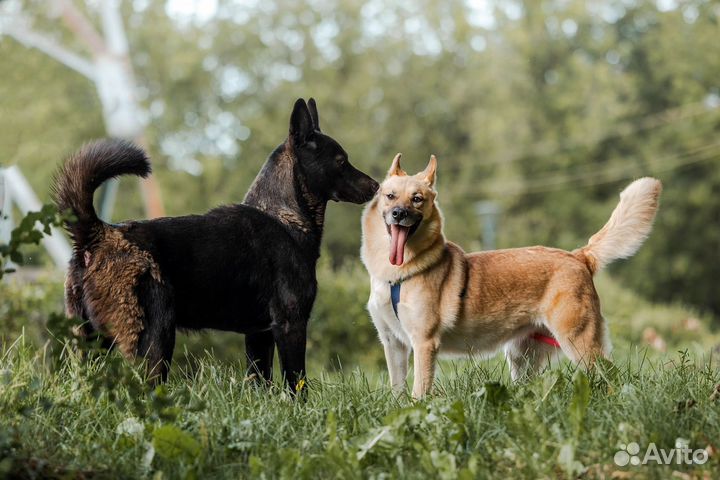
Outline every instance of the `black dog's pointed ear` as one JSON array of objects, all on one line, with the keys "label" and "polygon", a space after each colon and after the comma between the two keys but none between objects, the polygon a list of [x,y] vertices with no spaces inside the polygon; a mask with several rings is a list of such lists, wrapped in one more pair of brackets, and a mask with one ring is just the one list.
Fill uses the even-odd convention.
[{"label": "black dog's pointed ear", "polygon": [[318,112],[316,102],[314,98],[310,98],[308,102],[308,108],[316,130],[321,131]]},{"label": "black dog's pointed ear", "polygon": [[299,98],[295,103],[290,120],[289,135],[297,145],[302,145],[313,132],[313,121],[307,105],[303,99]]}]

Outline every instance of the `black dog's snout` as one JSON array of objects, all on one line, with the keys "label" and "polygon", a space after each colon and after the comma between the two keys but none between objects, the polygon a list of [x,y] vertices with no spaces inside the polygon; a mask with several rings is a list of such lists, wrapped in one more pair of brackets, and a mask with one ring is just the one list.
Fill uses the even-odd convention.
[{"label": "black dog's snout", "polygon": [[370,187],[371,189],[373,194],[375,194],[379,189],[379,183],[376,181],[372,179],[370,179]]},{"label": "black dog's snout", "polygon": [[403,220],[404,219],[408,216],[408,214],[407,210],[399,207],[397,207],[392,210],[391,214],[393,218],[399,221]]}]

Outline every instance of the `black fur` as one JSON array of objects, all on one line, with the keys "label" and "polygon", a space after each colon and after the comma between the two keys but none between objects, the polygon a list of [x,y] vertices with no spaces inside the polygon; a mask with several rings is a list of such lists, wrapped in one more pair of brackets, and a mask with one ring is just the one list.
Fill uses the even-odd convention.
[{"label": "black fur", "polygon": [[108,179],[127,174],[136,175],[144,178],[151,173],[151,166],[144,151],[130,142],[122,140],[109,140],[87,144],[78,152],[69,158],[56,174],[51,189],[52,197],[60,211],[71,210],[77,218],[77,222],[68,223],[67,227],[76,245],[85,245],[93,236],[93,230],[101,224],[93,205],[93,192]]},{"label": "black fur", "polygon": [[[115,229],[129,242],[150,255],[159,268],[161,281],[146,272],[138,281],[137,296],[144,313],[144,327],[137,344],[137,354],[146,358],[154,373],[165,379],[172,355],[176,328],[193,329],[211,328],[245,333],[250,372],[270,381],[274,349],[277,345],[284,376],[293,390],[305,373],[306,327],[317,289],[315,269],[319,255],[325,209],[328,200],[362,203],[371,199],[378,187],[378,183],[349,164],[345,151],[337,142],[321,132],[314,100],[310,99],[310,107],[300,98],[293,108],[288,139],[271,154],[242,203],[219,207],[205,214],[131,222],[111,226],[100,222],[92,207],[92,192],[105,179],[125,173],[145,175],[150,171],[143,151],[125,142],[105,141],[84,148],[61,169],[56,181],[55,196],[60,207],[72,209],[78,220],[68,226],[76,243],[69,279],[82,279],[83,255],[95,262],[103,259],[93,257],[93,242],[101,242],[102,229]],[[102,323],[90,318],[94,325]]]}]

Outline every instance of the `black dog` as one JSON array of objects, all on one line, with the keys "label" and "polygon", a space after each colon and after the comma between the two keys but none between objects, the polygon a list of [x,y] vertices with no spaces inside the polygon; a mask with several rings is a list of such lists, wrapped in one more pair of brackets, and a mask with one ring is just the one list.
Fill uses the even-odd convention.
[{"label": "black dog", "polygon": [[217,329],[245,333],[249,371],[271,380],[275,344],[278,349],[283,374],[293,390],[305,373],[306,328],[316,294],[316,264],[319,254],[326,205],[329,200],[363,203],[372,198],[379,184],[349,164],[347,154],[337,142],[321,132],[315,101],[298,100],[293,106],[288,139],[271,154],[245,197],[244,203],[220,207],[203,214],[109,225],[99,220],[93,207],[93,192],[105,180],[122,174],[148,175],[151,169],[144,152],[126,141],[105,140],[84,147],[61,167],[53,185],[54,199],[61,210],[71,209],[77,219],[66,224],[75,244],[66,284],[67,314],[89,320],[92,329],[114,342],[127,357],[145,357],[150,378],[166,380],[175,341],[175,329]]}]

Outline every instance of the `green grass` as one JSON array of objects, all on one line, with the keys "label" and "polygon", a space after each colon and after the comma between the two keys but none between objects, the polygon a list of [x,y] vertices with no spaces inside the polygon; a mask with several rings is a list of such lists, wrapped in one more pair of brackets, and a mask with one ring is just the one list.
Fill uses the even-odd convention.
[{"label": "green grass", "polygon": [[[31,282],[0,282],[0,479],[8,475],[25,478],[359,478],[625,478],[630,475],[642,478],[713,478],[720,467],[717,453],[704,465],[616,466],[612,459],[623,443],[638,442],[643,452],[651,442],[668,451],[682,438],[694,449],[720,447],[720,393],[712,394],[720,380],[720,371],[711,355],[720,343],[713,319],[682,306],[653,304],[625,289],[608,275],[599,275],[597,286],[615,346],[613,368],[604,366],[584,377],[564,362],[531,381],[513,386],[502,360],[442,362],[433,396],[421,402],[394,396],[387,387],[380,345],[363,305],[367,297],[367,276],[361,267],[351,265],[335,270],[322,263],[318,271],[321,288],[311,322],[308,355],[310,378],[305,400],[295,401],[282,387],[258,388],[244,381],[242,336],[215,332],[180,336],[169,384],[149,392],[136,370],[118,356],[77,351],[53,337],[68,331],[66,321],[54,314],[62,309],[62,284],[54,277]],[[648,346],[643,338],[649,328],[665,341],[665,353]]]},{"label": "green grass", "polygon": [[636,441],[643,450],[651,442],[670,450],[681,437],[694,449],[709,447],[720,440],[720,404],[714,391],[720,380],[720,371],[707,359],[688,354],[671,354],[647,359],[644,351],[625,352],[624,358],[584,375],[564,362],[528,383],[512,384],[502,363],[496,360],[443,363],[433,396],[419,403],[390,393],[384,375],[365,375],[359,371],[322,374],[309,382],[305,400],[294,400],[282,387],[260,388],[244,381],[242,365],[221,363],[210,357],[191,359],[194,369],[175,370],[168,385],[148,392],[136,371],[115,355],[76,353],[72,348],[39,350],[22,339],[3,348],[0,359],[0,473],[27,476],[141,478],[573,478],[579,476],[608,478],[626,472],[649,478],[669,478],[675,471],[695,477],[711,477],[720,467],[717,455],[701,466],[689,465],[617,467],[612,460],[620,445]]}]

